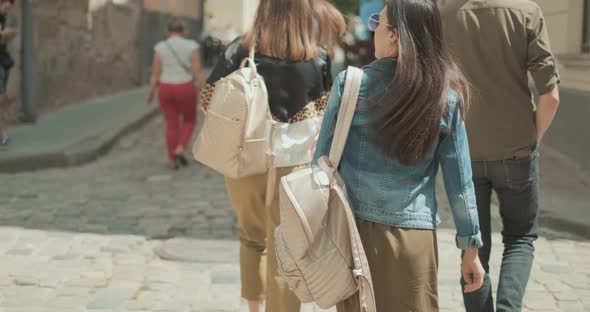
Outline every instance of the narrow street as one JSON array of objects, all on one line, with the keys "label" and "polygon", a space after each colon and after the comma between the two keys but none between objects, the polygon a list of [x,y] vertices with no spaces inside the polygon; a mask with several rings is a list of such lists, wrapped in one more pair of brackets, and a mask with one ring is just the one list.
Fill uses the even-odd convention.
[{"label": "narrow street", "polygon": [[[226,196],[222,178],[205,167],[196,164],[177,172],[168,171],[164,165],[164,144],[162,119],[158,118],[122,140],[109,155],[83,167],[0,176],[0,259],[0,312],[112,311],[239,312],[240,308],[237,230],[233,211]],[[543,238],[538,241],[535,265],[525,301],[527,311],[590,311],[590,244],[571,235],[543,229]],[[440,269],[440,302],[442,311],[463,311],[459,284],[459,254],[454,245],[454,235],[448,211],[441,203],[444,223],[439,233]],[[493,276],[497,276],[501,248],[499,234],[495,234]],[[181,258],[189,262],[163,260],[161,254],[170,259]],[[311,306],[306,306],[303,311],[321,311]],[[163,245],[170,237],[175,239]]]}]

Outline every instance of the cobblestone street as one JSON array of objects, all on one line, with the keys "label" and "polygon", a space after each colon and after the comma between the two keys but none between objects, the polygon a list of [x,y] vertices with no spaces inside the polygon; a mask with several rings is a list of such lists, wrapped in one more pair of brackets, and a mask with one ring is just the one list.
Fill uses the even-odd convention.
[{"label": "cobblestone street", "polygon": [[[83,167],[0,176],[0,306],[0,312],[155,311],[188,312],[230,312],[246,311],[240,300],[237,231],[234,213],[226,196],[222,178],[207,168],[194,164],[184,170],[173,172],[166,169],[162,119],[158,118],[140,130],[122,139],[109,155]],[[543,237],[536,244],[536,260],[525,301],[525,311],[590,311],[590,243],[569,235],[544,230]],[[459,284],[459,253],[454,244],[454,234],[450,227],[448,208],[441,204],[444,223],[438,235],[440,256],[439,286],[441,311],[463,311]],[[165,244],[163,250],[191,257],[190,263],[164,260],[154,252],[169,238],[177,238]],[[501,240],[496,233],[492,271],[495,283],[499,267]],[[303,311],[321,311],[313,306],[306,306]]]}]

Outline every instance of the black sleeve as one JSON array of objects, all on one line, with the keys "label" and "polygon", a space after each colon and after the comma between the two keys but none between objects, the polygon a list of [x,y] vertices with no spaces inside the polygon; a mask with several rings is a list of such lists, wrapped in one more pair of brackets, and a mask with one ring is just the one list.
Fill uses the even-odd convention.
[{"label": "black sleeve", "polygon": [[322,48],[321,57],[324,61],[322,71],[324,87],[324,91],[328,92],[331,90],[333,82],[331,65],[331,60],[327,52],[323,49]]},{"label": "black sleeve", "polygon": [[228,75],[238,69],[242,60],[248,56],[248,52],[242,46],[240,37],[238,37],[227,46],[213,70],[207,80],[207,84],[213,84],[218,80]]}]

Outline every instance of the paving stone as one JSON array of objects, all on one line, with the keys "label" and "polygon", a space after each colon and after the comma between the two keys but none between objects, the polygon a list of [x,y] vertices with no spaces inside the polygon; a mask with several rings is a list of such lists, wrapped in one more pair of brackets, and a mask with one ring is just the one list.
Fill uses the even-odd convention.
[{"label": "paving stone", "polygon": [[568,290],[556,293],[553,293],[553,295],[557,300],[561,302],[564,301],[577,301],[580,299],[579,298],[571,288],[570,290]]},{"label": "paving stone", "polygon": [[6,252],[6,254],[10,255],[21,256],[28,256],[32,255],[34,249],[30,248],[16,247],[18,248],[11,249]]},{"label": "paving stone", "polygon": [[88,304],[89,296],[59,296],[48,299],[45,306],[52,309],[61,309],[64,311],[70,311],[70,309],[78,309],[80,310],[85,308]]},{"label": "paving stone", "polygon": [[108,233],[109,231],[109,227],[105,225],[97,224],[85,224],[81,226],[80,229],[81,230],[85,232],[98,233]]},{"label": "paving stone", "polygon": [[552,309],[553,310],[557,309],[557,301],[551,296],[544,295],[538,296],[533,296],[527,296],[533,299],[525,301],[525,305],[526,307],[535,311],[542,310],[548,310]]},{"label": "paving stone", "polygon": [[67,287],[73,287],[94,288],[102,288],[107,286],[109,281],[105,278],[98,278],[81,277],[67,281],[63,284]]},{"label": "paving stone", "polygon": [[127,302],[128,301],[133,298],[139,289],[132,287],[122,287],[120,288],[113,288],[99,289],[96,293],[93,298],[87,306],[87,310],[95,310],[116,309],[124,307]]},{"label": "paving stone", "polygon": [[541,267],[543,271],[548,273],[559,274],[569,273],[571,270],[571,268],[569,266],[565,265],[545,265]]},{"label": "paving stone", "polygon": [[38,285],[39,281],[39,279],[30,273],[26,275],[19,275],[13,276],[13,280],[15,285],[18,286],[34,286]]},{"label": "paving stone", "polygon": [[33,225],[41,225],[52,224],[54,221],[56,217],[54,213],[40,213],[38,214],[34,214],[30,217],[27,219],[27,223]]},{"label": "paving stone", "polygon": [[558,308],[560,311],[569,312],[582,312],[589,311],[584,308],[584,307],[581,302],[577,301],[568,301],[564,302],[559,302],[558,304]]},{"label": "paving stone", "polygon": [[53,292],[49,289],[45,288],[41,288],[30,286],[25,286],[21,287],[13,287],[2,289],[3,299],[1,303],[0,303],[2,307],[43,307],[47,299]]},{"label": "paving stone", "polygon": [[7,275],[0,275],[0,288],[3,288],[8,287],[14,284],[14,279],[11,277]]},{"label": "paving stone", "polygon": [[145,266],[141,265],[117,265],[113,270],[112,274],[111,279],[115,280],[132,281],[141,281],[145,280],[146,270]]},{"label": "paving stone", "polygon": [[221,285],[228,284],[239,285],[240,283],[240,273],[235,271],[227,271],[225,272],[212,272],[211,277],[211,281],[213,285]]},{"label": "paving stone", "polygon": [[55,290],[55,294],[54,292],[55,297],[80,297],[89,298],[92,291],[95,291],[90,288],[84,288],[78,287],[74,288],[68,287],[63,287],[65,288],[60,288]]}]

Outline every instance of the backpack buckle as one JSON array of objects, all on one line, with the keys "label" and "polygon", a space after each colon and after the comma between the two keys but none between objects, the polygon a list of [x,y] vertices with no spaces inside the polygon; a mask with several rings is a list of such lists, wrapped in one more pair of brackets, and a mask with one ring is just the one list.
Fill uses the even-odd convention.
[{"label": "backpack buckle", "polygon": [[314,181],[315,182],[317,186],[324,188],[329,188],[331,184],[330,178],[326,172],[320,169],[319,170],[316,168],[313,173]]},{"label": "backpack buckle", "polygon": [[355,278],[360,276],[364,276],[362,272],[362,269],[353,269],[352,271],[353,275]]}]

